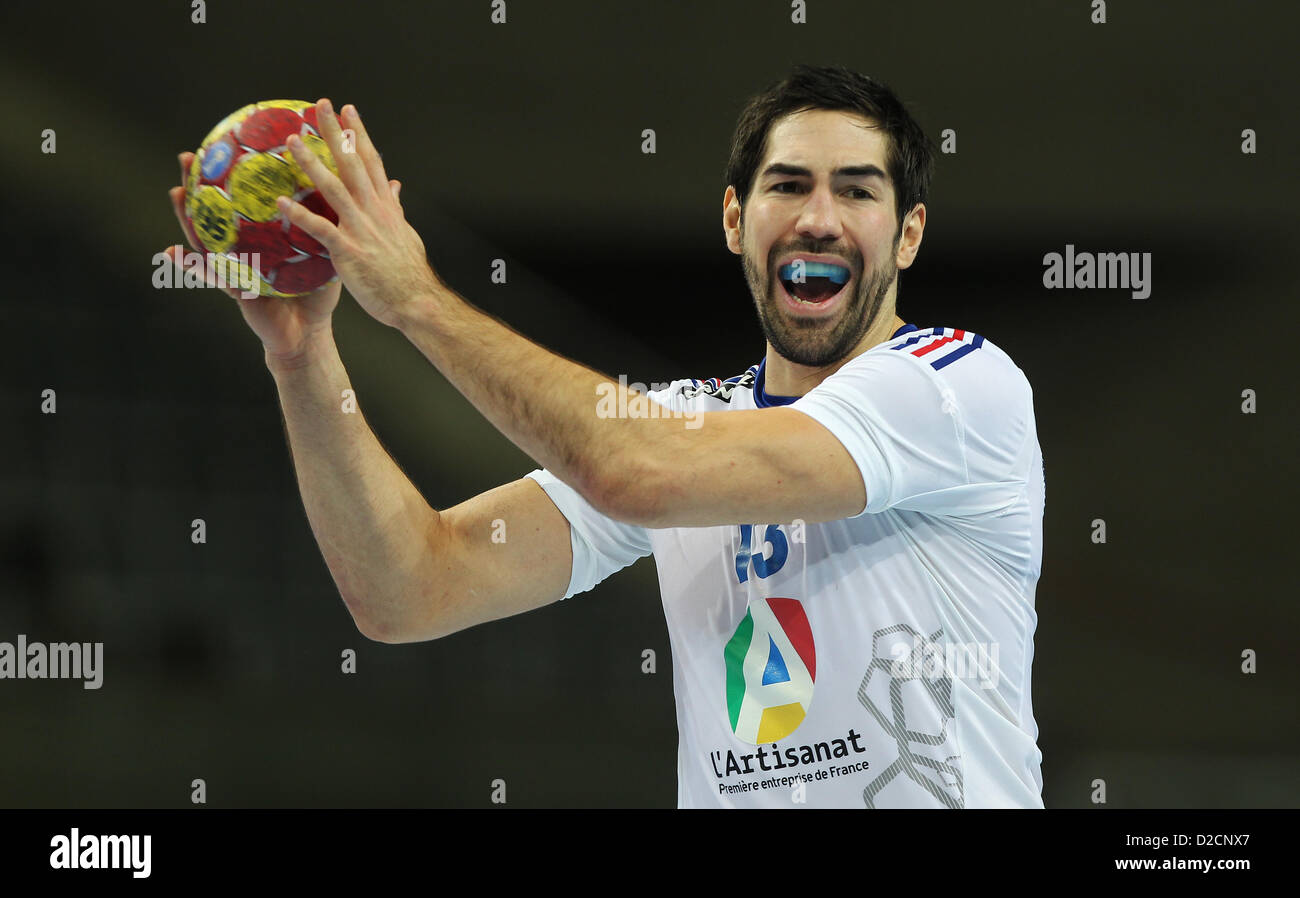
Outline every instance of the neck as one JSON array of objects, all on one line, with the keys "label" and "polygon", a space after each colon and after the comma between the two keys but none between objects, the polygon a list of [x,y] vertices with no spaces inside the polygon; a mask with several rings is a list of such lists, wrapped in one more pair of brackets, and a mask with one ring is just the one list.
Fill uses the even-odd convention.
[{"label": "neck", "polygon": [[868,332],[852,351],[843,358],[827,366],[821,367],[809,367],[792,362],[776,353],[770,344],[767,344],[764,380],[765,393],[771,396],[802,396],[806,394],[854,358],[889,339],[905,322],[894,313],[881,318]]}]

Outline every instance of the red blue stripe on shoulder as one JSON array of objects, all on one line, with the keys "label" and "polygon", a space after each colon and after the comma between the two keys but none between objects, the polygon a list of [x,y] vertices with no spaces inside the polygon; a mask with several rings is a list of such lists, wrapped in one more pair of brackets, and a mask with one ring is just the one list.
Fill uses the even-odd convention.
[{"label": "red blue stripe on shoulder", "polygon": [[704,380],[690,379],[689,384],[683,384],[679,392],[688,399],[701,395],[707,395],[714,396],[724,401],[730,401],[732,393],[737,387],[746,388],[752,387],[757,370],[757,366],[752,366],[744,374],[721,380],[714,378]]},{"label": "red blue stripe on shoulder", "polygon": [[905,351],[928,362],[937,370],[941,369],[983,346],[985,340],[982,336],[960,329],[936,327],[914,333],[907,339],[889,348],[896,351]]}]

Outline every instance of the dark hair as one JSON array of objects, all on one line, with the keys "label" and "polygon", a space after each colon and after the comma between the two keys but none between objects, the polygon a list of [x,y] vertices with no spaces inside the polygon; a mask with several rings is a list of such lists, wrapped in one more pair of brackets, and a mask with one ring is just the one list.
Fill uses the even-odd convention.
[{"label": "dark hair", "polygon": [[743,207],[752,189],[757,170],[763,159],[771,126],[782,116],[810,109],[822,109],[857,113],[881,128],[887,136],[886,168],[895,190],[897,218],[900,230],[905,216],[915,205],[926,201],[934,170],[934,148],[924,132],[888,86],[842,66],[796,65],[790,76],[750,99],[739,117],[725,174],[727,185],[734,187]]}]

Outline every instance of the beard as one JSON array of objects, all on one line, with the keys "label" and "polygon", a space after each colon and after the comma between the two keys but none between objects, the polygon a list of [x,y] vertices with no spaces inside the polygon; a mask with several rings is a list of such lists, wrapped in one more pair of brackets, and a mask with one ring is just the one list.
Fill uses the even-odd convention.
[{"label": "beard", "polygon": [[796,364],[816,368],[829,366],[845,358],[860,342],[871,328],[898,273],[894,260],[901,234],[896,236],[891,254],[882,265],[864,273],[861,254],[855,251],[839,254],[849,263],[853,291],[836,319],[804,318],[791,316],[784,309],[776,291],[782,289],[771,261],[787,252],[832,253],[835,249],[801,243],[772,247],[764,270],[760,269],[748,252],[742,252],[742,263],[746,279],[755,301],[760,325],[766,340],[780,356]]}]

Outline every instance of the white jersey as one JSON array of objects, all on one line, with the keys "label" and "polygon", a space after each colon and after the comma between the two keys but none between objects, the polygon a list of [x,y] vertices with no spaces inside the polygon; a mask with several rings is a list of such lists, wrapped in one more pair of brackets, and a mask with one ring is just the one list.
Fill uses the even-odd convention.
[{"label": "white jersey", "polygon": [[803,397],[772,397],[764,391],[764,363],[725,381],[678,380],[650,396],[680,413],[790,406],[818,420],[840,440],[861,470],[868,502],[856,516],[828,523],[752,522],[701,528],[648,529],[613,521],[545,470],[531,473],[570,522],[573,564],[567,599],[645,555],[655,556],[672,651],[679,740],[678,807],[1042,807],[1041,757],[1030,699],[1036,589],[1041,564],[1044,476],[1030,384],[1007,354],[984,338],[961,329],[903,327],[889,339],[855,358]]}]

